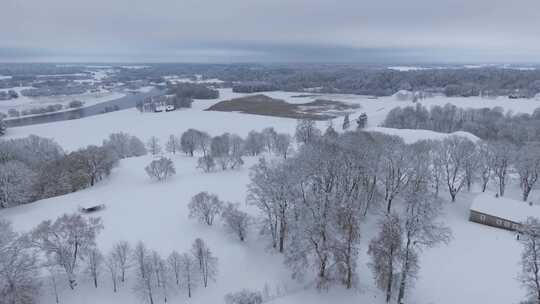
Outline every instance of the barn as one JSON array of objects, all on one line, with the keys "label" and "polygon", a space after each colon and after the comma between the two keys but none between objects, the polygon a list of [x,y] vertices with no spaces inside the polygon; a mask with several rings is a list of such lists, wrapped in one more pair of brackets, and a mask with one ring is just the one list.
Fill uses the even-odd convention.
[{"label": "barn", "polygon": [[529,217],[536,217],[540,218],[540,206],[535,204],[503,197],[497,197],[492,193],[481,193],[473,201],[470,208],[469,220],[473,222],[503,229],[514,231],[519,231],[521,224]]}]

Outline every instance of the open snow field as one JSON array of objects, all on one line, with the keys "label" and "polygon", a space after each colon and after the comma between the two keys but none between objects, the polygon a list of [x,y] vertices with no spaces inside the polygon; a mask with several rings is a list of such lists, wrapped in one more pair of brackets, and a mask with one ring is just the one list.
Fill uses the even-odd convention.
[{"label": "open snow field", "polygon": [[[177,175],[164,183],[150,181],[143,169],[151,160],[150,156],[122,160],[109,179],[93,187],[74,193],[0,211],[0,216],[12,221],[17,230],[28,230],[43,220],[55,218],[64,213],[76,212],[79,206],[106,204],[106,209],[96,214],[103,218],[105,228],[98,237],[98,245],[102,251],[108,251],[114,242],[124,239],[132,243],[141,240],[164,256],[174,249],[180,252],[187,250],[195,238],[202,237],[219,259],[219,275],[215,283],[211,283],[208,289],[195,291],[190,303],[222,303],[224,294],[247,288],[262,290],[266,283],[273,292],[279,287],[284,295],[270,301],[277,304],[361,303],[384,304],[383,294],[376,289],[371,273],[367,267],[367,244],[374,235],[375,227],[374,216],[363,225],[359,267],[360,285],[357,290],[349,291],[338,288],[319,293],[309,288],[309,282],[292,282],[280,255],[267,253],[264,248],[267,243],[254,229],[243,244],[217,226],[209,228],[188,217],[187,204],[192,196],[201,191],[213,192],[224,200],[242,203],[242,208],[255,215],[258,211],[243,204],[249,179],[249,169],[258,159],[247,156],[245,166],[239,170],[205,173],[196,169],[196,159],[178,154],[169,156],[175,161]],[[409,303],[428,304],[481,303],[500,304],[518,303],[525,294],[515,279],[520,269],[518,264],[521,249],[513,233],[468,222],[468,209],[476,193],[461,192],[456,203],[447,202],[443,221],[454,231],[451,243],[427,250],[422,254],[420,275],[409,297]],[[245,95],[222,89],[220,99],[216,101],[195,101],[192,109],[163,113],[139,113],[135,108],[76,120],[8,129],[7,138],[22,137],[32,134],[53,138],[68,151],[92,144],[99,144],[111,133],[121,131],[135,135],[145,141],[151,136],[157,136],[163,145],[169,134],[179,135],[189,128],[200,129],[214,135],[229,132],[244,136],[252,129],[260,130],[266,127],[273,127],[279,132],[294,133],[296,121],[291,119],[235,113],[201,111],[218,101]],[[387,112],[396,106],[412,104],[392,97],[374,99],[349,95],[326,95],[318,97],[361,104],[361,108],[351,118],[362,112],[368,113],[370,130],[385,132],[402,136],[408,143],[425,138],[439,139],[449,135],[423,130],[397,130],[378,127]],[[66,289],[61,292],[61,303],[71,304],[102,303],[140,303],[132,293],[130,281],[117,294],[113,294],[105,274],[97,291],[88,284],[82,284],[75,293]],[[452,103],[462,107],[499,107],[516,112],[530,112],[540,105],[540,101],[513,101],[503,98],[493,100],[477,98],[437,98],[421,101],[426,105]],[[285,99],[289,102],[311,102],[316,97],[292,98],[293,93],[271,92],[265,94],[271,97]],[[508,196],[519,198],[515,181]],[[42,303],[52,303],[51,294],[42,294]],[[171,302],[182,302],[188,298],[180,293]],[[336,129],[341,129],[342,118],[335,120]],[[537,190],[532,192],[532,199],[537,200],[540,196]],[[319,122],[319,127],[324,128],[328,122]],[[283,285],[289,285],[289,290],[285,293]]]}]

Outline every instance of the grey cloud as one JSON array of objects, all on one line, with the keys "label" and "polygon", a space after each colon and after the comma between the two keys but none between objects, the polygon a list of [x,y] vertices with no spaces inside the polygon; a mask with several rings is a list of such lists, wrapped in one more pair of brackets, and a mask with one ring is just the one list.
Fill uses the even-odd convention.
[{"label": "grey cloud", "polygon": [[[0,20],[0,49],[48,50],[41,57],[51,56],[50,51],[57,57],[92,58],[122,57],[126,59],[156,61],[276,61],[319,61],[422,60],[474,61],[480,59],[499,61],[539,61],[540,47],[540,3],[536,0],[507,1],[497,0],[414,0],[405,1],[387,0],[372,1],[362,0],[227,0],[202,1],[197,0],[4,0],[2,6],[3,16]],[[0,52],[0,60],[8,58]]]}]

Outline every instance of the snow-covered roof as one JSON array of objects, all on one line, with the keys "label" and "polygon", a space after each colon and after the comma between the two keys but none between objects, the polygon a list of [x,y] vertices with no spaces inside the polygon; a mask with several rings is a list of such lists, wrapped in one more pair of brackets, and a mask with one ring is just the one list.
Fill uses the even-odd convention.
[{"label": "snow-covered roof", "polygon": [[540,218],[540,206],[535,204],[531,205],[527,202],[502,197],[496,198],[494,193],[484,193],[478,195],[473,201],[470,210],[471,210],[498,217],[515,222],[524,222],[529,217],[536,217]]}]

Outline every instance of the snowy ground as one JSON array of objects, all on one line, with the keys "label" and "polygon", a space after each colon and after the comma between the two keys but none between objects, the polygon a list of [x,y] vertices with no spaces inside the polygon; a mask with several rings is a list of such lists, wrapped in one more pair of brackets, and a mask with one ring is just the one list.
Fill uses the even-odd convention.
[{"label": "snowy ground", "polygon": [[[151,160],[151,156],[122,160],[109,179],[93,188],[27,205],[0,211],[0,216],[12,220],[17,230],[28,230],[44,219],[52,219],[64,213],[75,212],[78,207],[103,203],[107,208],[98,214],[103,217],[105,229],[98,238],[98,246],[106,252],[117,240],[145,241],[149,247],[167,255],[173,249],[186,251],[196,237],[203,237],[219,258],[220,272],[217,282],[211,285],[208,290],[196,292],[191,303],[222,303],[224,294],[244,288],[262,289],[266,283],[273,290],[290,282],[290,275],[283,265],[280,256],[265,253],[265,242],[253,231],[244,245],[217,227],[207,228],[187,218],[187,204],[193,195],[204,190],[216,193],[224,200],[244,202],[249,175],[249,167],[256,162],[256,158],[246,158],[246,165],[238,171],[203,173],[196,169],[196,159],[177,154],[173,157],[178,175],[164,183],[151,182],[142,168]],[[468,209],[476,193],[464,193],[459,194],[457,203],[446,203],[444,220],[453,231],[453,239],[450,244],[425,251],[422,256],[420,276],[410,295],[409,303],[429,304],[482,303],[499,304],[518,303],[524,295],[515,279],[519,271],[518,262],[521,250],[512,233],[468,222]],[[9,129],[7,137],[21,137],[33,134],[53,138],[69,151],[91,144],[98,144],[112,132],[125,131],[145,140],[154,135],[159,137],[163,143],[170,134],[180,134],[188,128],[195,128],[217,135],[223,132],[237,133],[244,136],[252,129],[260,130],[272,126],[279,132],[293,133],[297,121],[290,119],[234,113],[201,111],[218,101],[195,101],[192,109],[163,113],[140,113],[134,109],[121,111],[75,120]],[[360,287],[353,291],[337,289],[322,293],[302,288],[310,282],[290,283],[291,288],[287,294],[274,300],[278,304],[313,303],[359,303],[382,304],[384,300],[381,293],[375,288],[371,273],[367,267],[367,244],[374,234],[374,219],[364,223],[359,264]],[[424,138],[442,138],[447,135],[425,130],[398,130],[376,127],[393,106],[411,104],[391,97],[375,99],[348,95],[331,95],[323,97],[342,101],[358,103],[364,107],[357,112],[367,112],[371,130],[400,135],[409,143]],[[74,304],[97,303],[139,303],[132,294],[130,284],[114,296],[108,282],[97,291],[85,283],[76,294],[66,289],[62,292],[61,303]],[[433,98],[425,101],[426,105],[452,103],[459,106],[472,107],[500,106],[516,112],[530,112],[540,105],[539,101],[510,101],[506,99],[486,100],[478,98]],[[291,98],[292,93],[272,92],[267,95],[293,102],[308,102],[316,97]],[[222,89],[221,100],[244,95]],[[520,197],[515,181],[508,195],[515,198]],[[41,303],[50,303],[52,295],[44,294]],[[531,196],[536,201],[540,195],[536,190]],[[244,209],[253,214],[257,211],[243,205]],[[335,123],[339,129],[342,119],[336,119]],[[319,127],[325,127],[326,122],[320,122]],[[184,299],[184,295],[178,295],[178,299]]]}]

